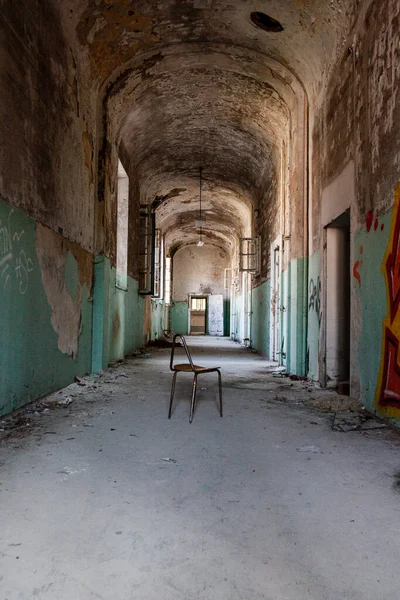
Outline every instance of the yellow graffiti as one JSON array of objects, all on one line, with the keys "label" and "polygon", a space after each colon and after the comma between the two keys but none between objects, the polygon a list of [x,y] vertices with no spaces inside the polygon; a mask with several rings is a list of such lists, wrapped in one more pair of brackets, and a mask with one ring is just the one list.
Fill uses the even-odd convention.
[{"label": "yellow graffiti", "polygon": [[387,315],[383,320],[383,328],[381,361],[375,399],[375,408],[388,417],[395,417],[399,418],[400,414],[400,182],[395,191],[390,234],[389,240],[382,264],[382,270],[384,274],[387,292]]}]

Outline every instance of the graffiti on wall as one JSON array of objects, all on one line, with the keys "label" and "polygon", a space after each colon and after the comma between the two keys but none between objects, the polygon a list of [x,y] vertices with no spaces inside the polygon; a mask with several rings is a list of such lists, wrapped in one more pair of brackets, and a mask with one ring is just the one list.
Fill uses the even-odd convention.
[{"label": "graffiti on wall", "polygon": [[322,315],[321,306],[321,281],[319,275],[314,282],[314,279],[310,279],[309,286],[309,303],[308,307],[309,311],[315,311],[318,317],[318,323],[320,327]]},{"label": "graffiti on wall", "polygon": [[382,356],[376,396],[377,405],[381,407],[393,407],[400,410],[400,182],[396,189],[392,217],[392,222],[389,240],[382,266],[386,282],[387,296],[387,315],[384,319],[383,326]]},{"label": "graffiti on wall", "polygon": [[[365,225],[367,233],[378,230],[378,227],[382,232],[384,229],[384,223],[379,224],[379,219],[374,215],[371,209],[367,214],[365,220]],[[363,264],[362,255],[364,250],[362,245],[359,249],[360,259],[356,260],[353,266],[353,276],[358,282],[360,288],[361,286],[361,276],[360,269]]]},{"label": "graffiti on wall", "polygon": [[23,237],[25,233],[23,229],[14,228],[13,221],[13,215],[15,211],[12,208],[5,219],[0,219],[0,284],[3,291],[7,291],[13,280],[17,282],[18,291],[22,295],[26,294],[29,284],[29,278],[34,266],[33,260],[27,254],[23,246]]}]

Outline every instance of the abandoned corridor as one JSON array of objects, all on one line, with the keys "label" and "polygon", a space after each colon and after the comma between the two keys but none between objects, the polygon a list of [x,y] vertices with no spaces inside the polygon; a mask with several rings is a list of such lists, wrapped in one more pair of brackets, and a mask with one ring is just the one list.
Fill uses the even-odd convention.
[{"label": "abandoned corridor", "polygon": [[400,424],[400,6],[397,0],[157,0],[2,0],[0,8],[0,132],[3,141],[0,162],[0,415],[5,415],[119,359],[170,333],[228,336],[279,363],[288,373],[311,379],[325,388],[337,388],[362,402],[370,413]]},{"label": "abandoned corridor", "polygon": [[[391,427],[400,424],[400,0],[48,0],[0,0],[0,417],[4,422],[1,453],[1,600],[49,599],[201,598],[291,600],[311,599],[398,600],[399,543],[397,438]],[[154,350],[151,358],[144,358],[149,344],[162,343],[174,333],[186,335],[206,361],[222,360],[225,404],[224,418],[219,418],[212,379],[199,382],[199,400],[193,423],[188,423],[190,383],[179,382],[172,420],[166,419],[170,380],[166,350]],[[267,371],[274,365],[287,375],[277,378]],[[142,355],[108,371],[110,366],[135,354]],[[319,414],[322,395],[332,411]],[[47,406],[49,396],[64,400]]]},{"label": "abandoned corridor", "polygon": [[337,395],[303,382],[273,375],[276,366],[229,339],[203,338],[189,339],[197,363],[222,366],[224,389],[224,417],[219,418],[216,373],[200,376],[197,408],[192,425],[188,423],[191,375],[179,374],[172,419],[167,419],[170,385],[169,350],[153,350],[151,358],[138,357],[117,364],[100,376],[88,377],[47,399],[50,410],[43,412],[44,403],[35,405],[40,415],[23,413],[31,422],[3,433],[0,466],[2,527],[0,589],[3,600],[36,598],[64,600],[78,599],[213,600],[394,600],[398,599],[399,527],[398,457],[399,437],[388,428],[344,433],[332,430],[333,414],[306,406],[312,398],[325,408]]}]

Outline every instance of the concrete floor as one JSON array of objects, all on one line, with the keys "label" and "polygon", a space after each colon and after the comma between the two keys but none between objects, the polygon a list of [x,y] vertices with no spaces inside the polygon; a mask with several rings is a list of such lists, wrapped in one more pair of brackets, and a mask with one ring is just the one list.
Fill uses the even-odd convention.
[{"label": "concrete floor", "polygon": [[62,404],[37,404],[38,415],[22,411],[23,418],[4,419],[0,456],[0,491],[1,513],[0,544],[0,596],[2,600],[32,599],[71,600],[174,600],[181,599],[267,600],[395,600],[400,598],[400,495],[396,474],[400,471],[399,436],[391,430],[340,433],[331,429],[332,415],[309,409],[302,400],[322,393],[305,383],[271,376],[271,363],[226,339],[189,339],[201,363],[222,365],[224,389],[224,418],[218,417],[215,373],[200,377],[198,404],[193,423],[188,423],[190,377],[179,376],[172,420],[166,419],[171,378],[168,368],[169,350],[153,350],[151,358],[134,358],[107,371],[102,377],[90,377],[49,398]]}]

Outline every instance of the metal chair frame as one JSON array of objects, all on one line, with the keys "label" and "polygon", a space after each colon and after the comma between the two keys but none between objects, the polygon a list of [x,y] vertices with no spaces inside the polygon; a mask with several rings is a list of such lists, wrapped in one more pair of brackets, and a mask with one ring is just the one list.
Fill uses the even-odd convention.
[{"label": "metal chair frame", "polygon": [[[175,334],[173,338],[173,342],[170,361],[170,368],[174,373],[172,383],[170,402],[169,407],[168,418],[171,418],[172,407],[177,376],[178,372],[190,372],[194,373],[192,392],[189,419],[189,423],[192,423],[195,405],[197,384],[197,379],[199,374],[205,373],[218,372],[219,398],[219,406],[220,416],[223,417],[222,400],[222,381],[220,367],[204,367],[193,364],[192,358],[184,336],[180,334]],[[189,362],[182,364],[174,364],[174,358],[176,342],[177,337],[181,340]]]}]

